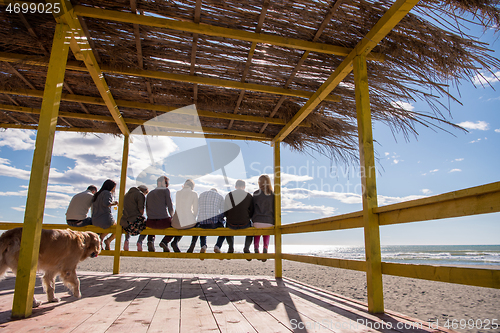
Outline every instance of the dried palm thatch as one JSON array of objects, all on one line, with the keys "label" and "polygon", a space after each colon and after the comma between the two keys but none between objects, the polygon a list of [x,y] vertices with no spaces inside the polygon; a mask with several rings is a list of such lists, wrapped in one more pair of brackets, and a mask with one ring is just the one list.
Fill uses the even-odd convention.
[{"label": "dried palm thatch", "polygon": [[[271,138],[278,134],[282,125],[228,119],[222,115],[233,114],[277,118],[288,122],[306,102],[304,98],[170,80],[126,75],[122,71],[145,70],[202,78],[211,78],[312,92],[316,91],[343,60],[342,56],[309,52],[261,43],[250,53],[252,42],[92,18],[81,18],[87,29],[96,58],[104,68],[111,68],[115,72],[104,75],[125,119],[148,120],[162,112],[156,106],[175,108],[195,103],[199,110],[219,113],[221,117],[199,117],[204,128],[235,130],[245,132],[262,133]],[[466,24],[477,24],[489,29],[500,27],[500,9],[498,0],[447,1],[423,0],[372,50],[385,56],[385,62],[369,61],[368,66],[372,118],[384,122],[394,131],[402,131],[406,136],[416,133],[417,124],[437,128],[455,127],[449,120],[449,111],[439,101],[444,96],[450,98],[448,86],[487,72],[494,73],[500,68],[500,61],[493,57],[485,45],[464,32]],[[194,0],[188,1],[82,0],[73,4],[205,24],[352,48],[366,35],[392,4],[391,1],[342,0],[330,1],[308,0],[288,1],[258,0],[240,1]],[[336,159],[350,159],[357,153],[356,111],[352,73],[330,95],[340,97],[340,102],[324,101],[306,119],[308,126],[298,127],[283,141],[293,148],[302,151],[311,148]],[[8,24],[0,25],[0,51],[6,60],[11,53],[39,57],[39,61],[47,61],[56,21],[48,15],[10,15],[2,9],[0,19]],[[41,101],[33,91],[21,93],[22,89],[43,90],[47,67],[8,59],[0,64],[0,105],[40,108]],[[84,96],[99,97],[99,93],[87,72],[69,69],[66,73],[64,93]],[[114,123],[66,117],[59,120],[59,126],[119,134],[118,127]],[[76,102],[70,98],[61,103],[60,111],[109,117],[109,112],[102,103]],[[0,114],[1,126],[37,124],[38,115],[7,110]],[[423,113],[404,109],[401,103],[425,100],[431,105],[433,113]],[[127,101],[145,103],[139,107],[129,107]],[[131,131],[139,125],[136,121],[128,124]],[[69,61],[76,61],[71,54]]]}]

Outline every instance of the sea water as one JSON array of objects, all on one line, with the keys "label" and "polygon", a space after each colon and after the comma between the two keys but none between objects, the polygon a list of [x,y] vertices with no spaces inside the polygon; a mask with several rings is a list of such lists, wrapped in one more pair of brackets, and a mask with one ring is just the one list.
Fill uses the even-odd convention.
[{"label": "sea water", "polygon": [[[389,245],[387,246],[381,246],[382,261],[387,262],[399,263],[422,264],[432,265],[489,266],[495,265],[500,267],[500,245]],[[354,246],[314,245],[283,245],[283,253],[306,255],[332,258],[356,260],[365,260],[364,247]]]}]

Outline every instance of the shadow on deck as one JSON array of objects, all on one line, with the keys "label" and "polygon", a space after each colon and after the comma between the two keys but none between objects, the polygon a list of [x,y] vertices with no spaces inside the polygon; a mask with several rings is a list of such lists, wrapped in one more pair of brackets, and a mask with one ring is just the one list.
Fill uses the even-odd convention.
[{"label": "shadow on deck", "polygon": [[370,315],[365,304],[289,279],[277,280],[271,277],[253,276],[227,276],[180,274],[126,274],[114,275],[103,273],[80,272],[82,299],[78,300],[68,294],[61,283],[57,283],[56,292],[61,299],[60,303],[47,303],[38,277],[35,292],[37,298],[45,302],[38,308],[34,309],[32,317],[17,321],[10,321],[15,279],[11,273],[0,284],[0,328],[1,332],[38,332],[42,331],[61,332],[246,332],[411,332],[417,333],[449,331],[391,311],[381,315]]}]

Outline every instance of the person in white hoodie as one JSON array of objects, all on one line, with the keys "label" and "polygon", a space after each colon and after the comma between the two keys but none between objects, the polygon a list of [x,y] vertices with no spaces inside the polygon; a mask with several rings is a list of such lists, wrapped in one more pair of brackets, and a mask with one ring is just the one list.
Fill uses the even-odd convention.
[{"label": "person in white hoodie", "polygon": [[[174,215],[172,219],[172,227],[178,229],[186,229],[191,228],[195,226],[197,222],[196,218],[198,214],[198,197],[197,193],[193,191],[195,186],[194,181],[188,178],[184,184],[182,189],[176,193],[176,209]],[[172,241],[171,245],[175,252],[180,252],[177,244],[181,237],[177,237]],[[161,242],[159,246],[164,247]]]}]

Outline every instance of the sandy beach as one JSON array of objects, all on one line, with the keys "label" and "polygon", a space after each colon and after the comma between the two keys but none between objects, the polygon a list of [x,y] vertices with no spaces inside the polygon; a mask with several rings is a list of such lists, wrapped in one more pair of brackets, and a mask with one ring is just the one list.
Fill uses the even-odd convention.
[{"label": "sandy beach", "polygon": [[[500,323],[500,290],[421,280],[389,276],[384,276],[384,292],[386,309],[396,311],[415,318],[434,323],[438,320],[440,327],[449,319],[482,321],[495,319]],[[121,273],[175,273],[231,275],[251,275],[274,276],[274,260],[269,260],[265,263],[255,260],[249,262],[242,260],[214,260],[182,259],[140,258],[122,257],[121,262]],[[283,265],[283,276],[297,280],[350,298],[366,302],[366,288],[365,273],[360,272],[288,261],[284,260]],[[85,271],[112,272],[113,258],[102,256],[94,259],[89,259],[80,263],[78,270]],[[500,327],[496,329],[456,329],[462,332],[500,332]]]}]

